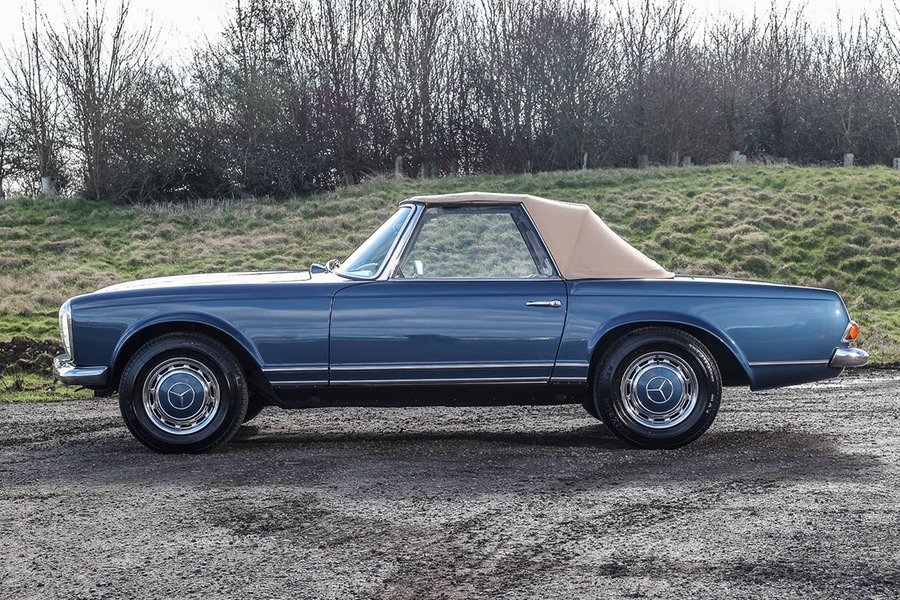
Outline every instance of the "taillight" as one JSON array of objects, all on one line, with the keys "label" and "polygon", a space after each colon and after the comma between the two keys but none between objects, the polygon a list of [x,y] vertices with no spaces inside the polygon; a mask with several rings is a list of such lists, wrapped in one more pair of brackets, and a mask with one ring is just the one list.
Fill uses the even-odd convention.
[{"label": "taillight", "polygon": [[844,342],[850,342],[857,339],[860,330],[859,325],[855,321],[851,321],[848,325],[844,337]]}]

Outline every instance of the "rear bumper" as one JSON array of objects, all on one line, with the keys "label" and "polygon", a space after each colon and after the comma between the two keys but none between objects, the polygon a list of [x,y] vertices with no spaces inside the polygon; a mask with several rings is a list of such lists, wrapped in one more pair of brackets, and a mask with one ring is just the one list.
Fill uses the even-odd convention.
[{"label": "rear bumper", "polygon": [[857,348],[837,348],[829,362],[829,366],[833,368],[848,368],[864,366],[868,363],[869,356],[867,352]]},{"label": "rear bumper", "polygon": [[59,355],[53,359],[53,369],[54,379],[66,385],[78,385],[86,387],[104,387],[107,383],[107,366],[76,367],[67,355]]}]

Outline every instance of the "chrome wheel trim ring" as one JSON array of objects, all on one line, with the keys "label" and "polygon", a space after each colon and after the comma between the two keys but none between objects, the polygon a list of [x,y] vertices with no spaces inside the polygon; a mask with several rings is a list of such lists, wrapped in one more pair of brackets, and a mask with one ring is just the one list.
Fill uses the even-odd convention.
[{"label": "chrome wheel trim ring", "polygon": [[[625,417],[642,426],[653,429],[667,429],[677,426],[688,418],[697,404],[699,395],[699,380],[693,368],[682,358],[672,353],[660,351],[643,354],[631,362],[625,370],[620,385],[620,401],[616,408],[623,412]],[[672,407],[656,411],[649,409],[645,398],[642,402],[640,385],[648,386],[648,382],[643,381],[649,374],[654,374],[650,382],[666,379],[674,394],[680,392]],[[645,388],[644,395],[649,395]]]},{"label": "chrome wheel trim ring", "polygon": [[[201,431],[216,417],[220,404],[220,388],[217,378],[207,366],[196,360],[184,357],[177,357],[166,360],[154,368],[144,381],[142,392],[143,407],[146,415],[154,425],[164,432],[175,435],[188,435]],[[189,405],[184,415],[175,415],[171,408],[167,410],[167,401],[162,399],[162,394],[167,394],[176,385],[182,385],[181,381],[166,387],[166,382],[175,376],[193,389],[192,402],[198,387],[202,394],[201,401],[197,403],[196,410]]]}]

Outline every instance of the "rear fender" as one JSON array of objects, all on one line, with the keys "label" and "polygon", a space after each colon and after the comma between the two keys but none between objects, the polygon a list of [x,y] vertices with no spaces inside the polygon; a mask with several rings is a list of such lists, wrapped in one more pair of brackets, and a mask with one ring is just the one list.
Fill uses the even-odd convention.
[{"label": "rear fender", "polygon": [[749,375],[749,364],[743,353],[733,340],[708,322],[694,316],[675,312],[657,311],[641,311],[616,316],[605,323],[596,330],[589,342],[589,351],[592,356],[601,340],[609,334],[624,327],[631,328],[646,325],[659,325],[686,326],[698,329],[715,338],[729,350]]},{"label": "rear fender", "polygon": [[592,365],[608,344],[606,340],[614,339],[624,331],[646,326],[672,326],[694,334],[704,334],[719,344],[721,348],[709,348],[715,354],[720,354],[722,349],[730,354],[733,362],[737,364],[747,380],[743,383],[752,382],[752,373],[745,355],[732,339],[708,322],[690,315],[675,312],[659,311],[641,311],[616,316],[597,328],[589,342],[589,354],[592,358]]}]

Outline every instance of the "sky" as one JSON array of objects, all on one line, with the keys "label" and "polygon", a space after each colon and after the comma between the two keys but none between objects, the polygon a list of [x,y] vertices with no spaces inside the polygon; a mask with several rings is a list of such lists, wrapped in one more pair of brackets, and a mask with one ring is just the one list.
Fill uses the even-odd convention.
[{"label": "sky", "polygon": [[[221,30],[234,0],[131,0],[132,14],[135,21],[150,19],[154,24],[160,38],[160,50],[163,55],[177,55],[186,49],[196,45],[197,38],[215,37]],[[845,20],[856,17],[865,12],[876,12],[882,7],[894,7],[900,0],[805,0],[806,14],[811,23],[826,26],[832,26],[838,6]],[[766,13],[770,0],[684,0],[700,19],[707,15],[711,17],[723,12],[751,17],[754,11]],[[21,36],[21,22],[23,14],[31,14],[34,0],[0,0],[0,46],[7,47],[15,44],[16,39]],[[73,0],[38,0],[38,4],[52,22],[64,19],[66,12],[63,6],[69,5]],[[107,6],[115,7],[117,0],[107,0]],[[788,0],[775,0],[780,4],[787,4]],[[76,5],[81,5],[81,0],[74,0]],[[793,0],[793,5],[798,5],[798,0]]]}]

